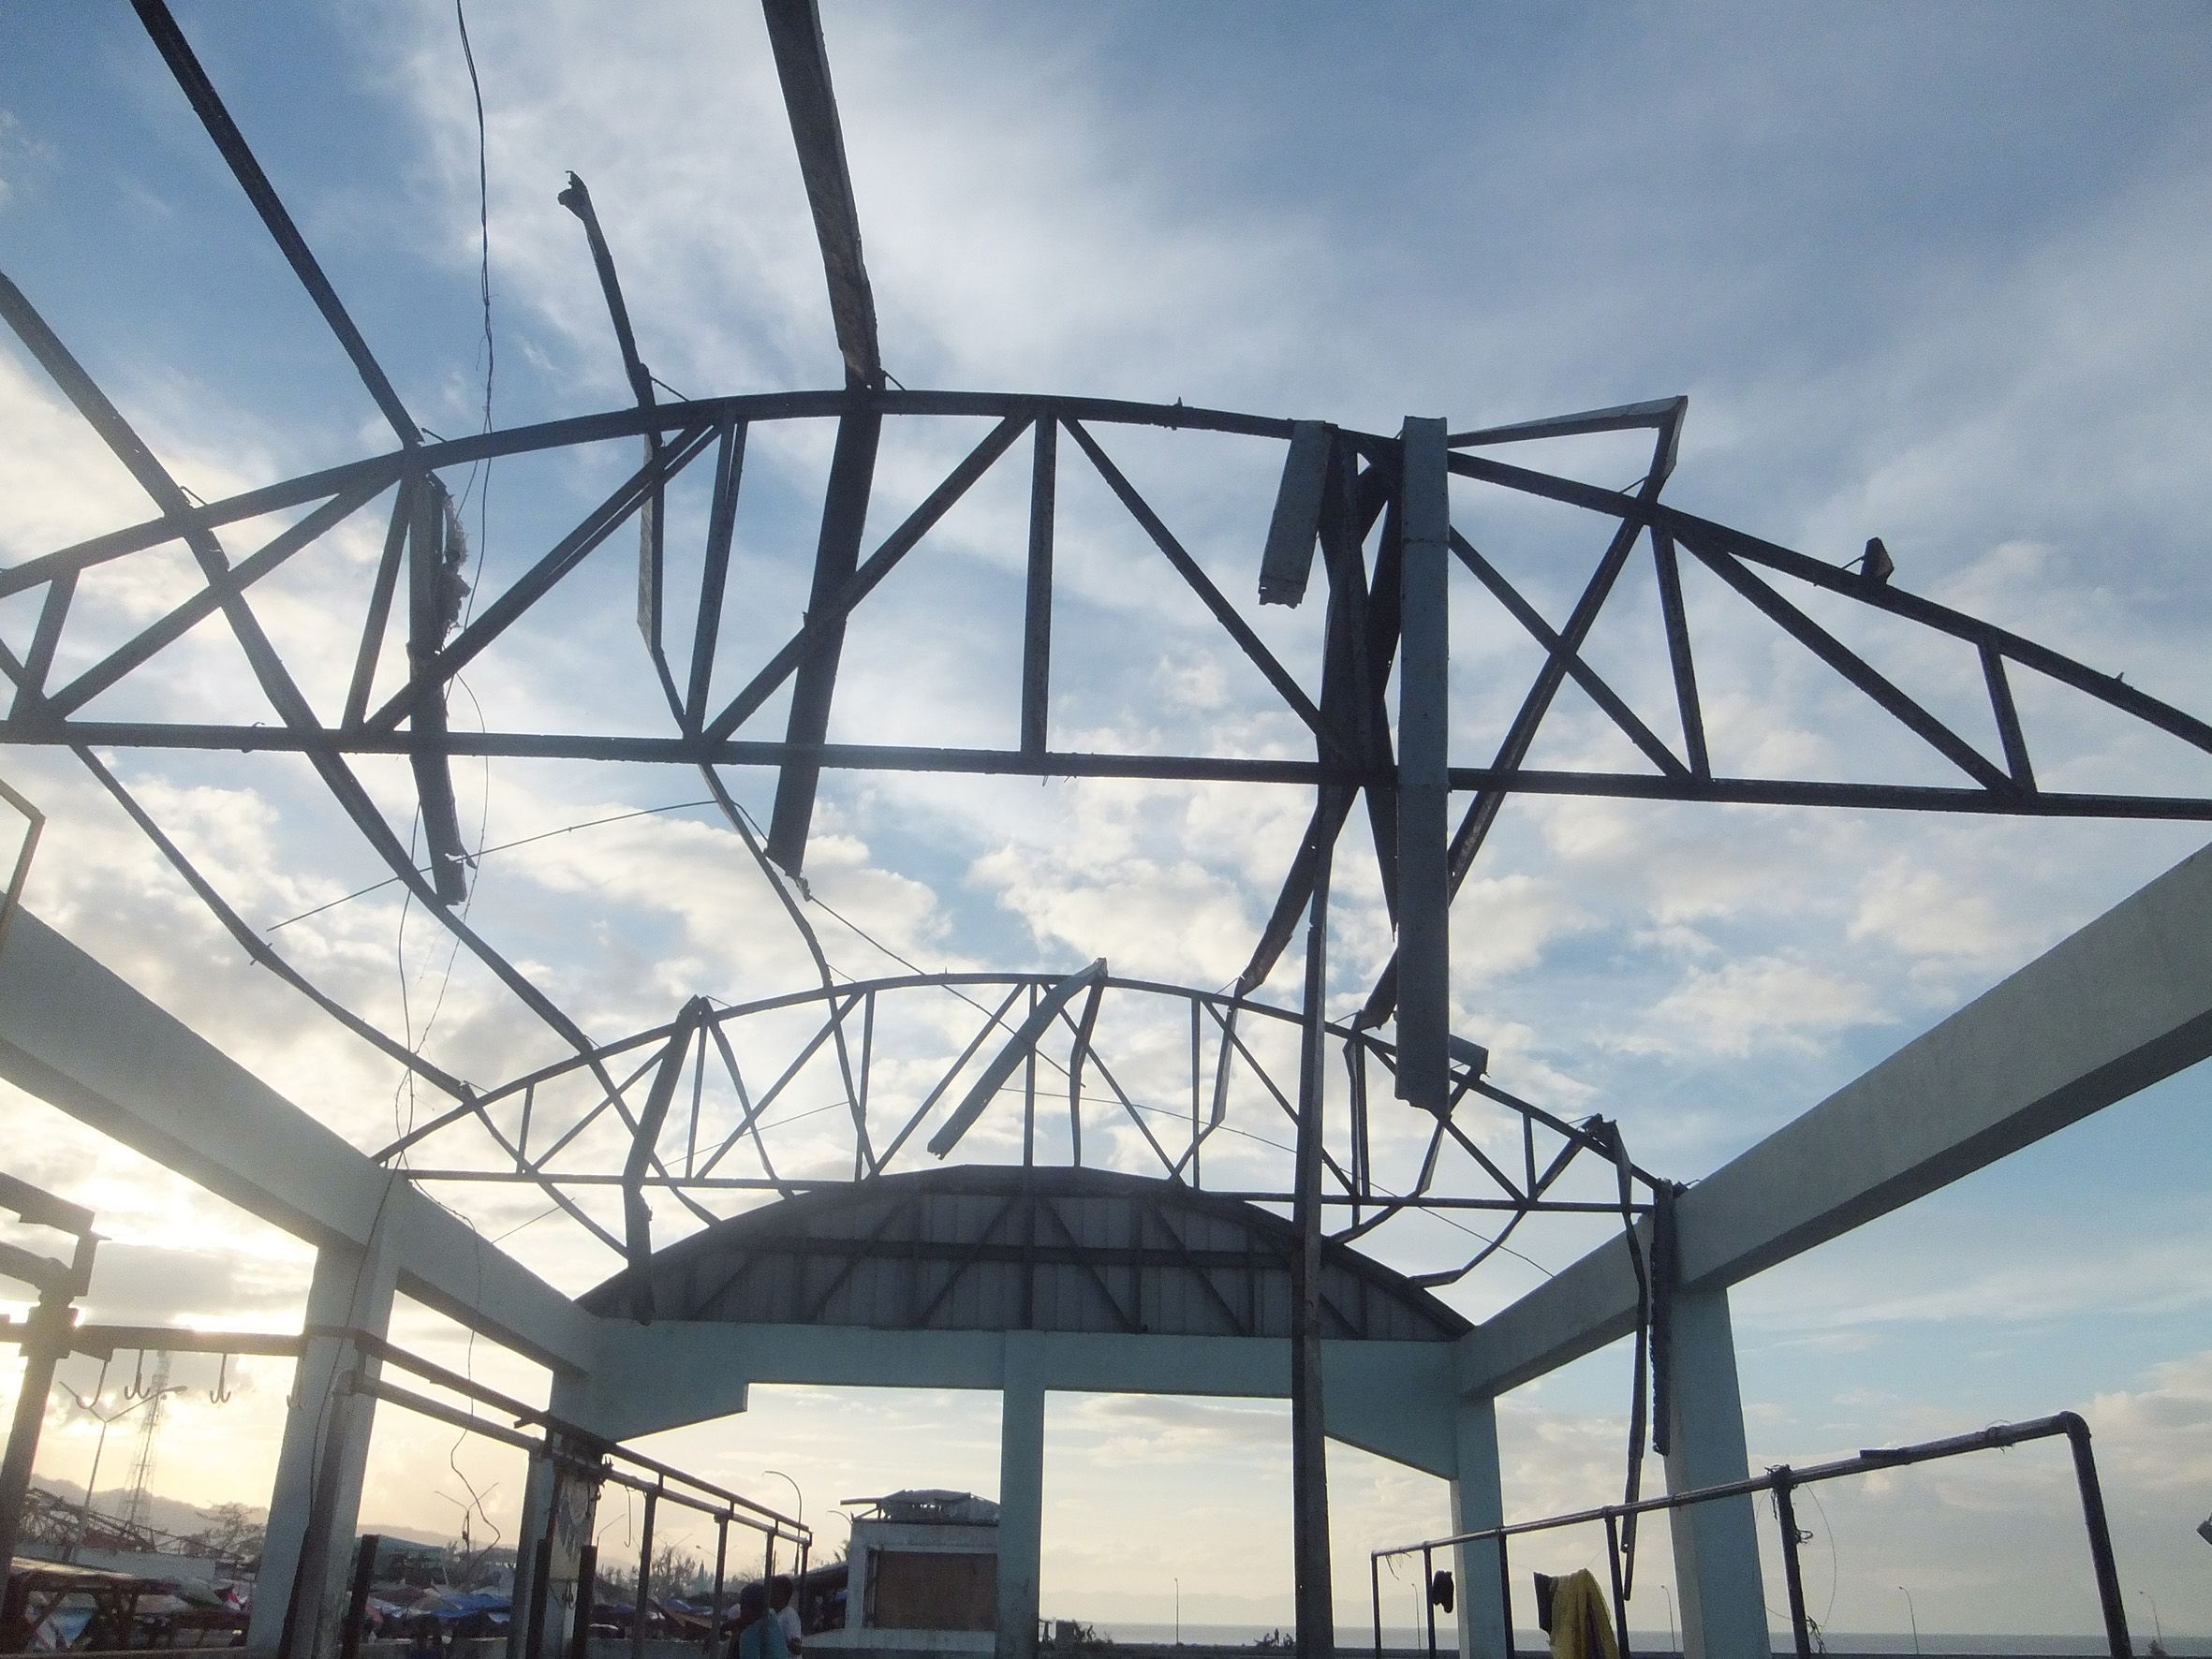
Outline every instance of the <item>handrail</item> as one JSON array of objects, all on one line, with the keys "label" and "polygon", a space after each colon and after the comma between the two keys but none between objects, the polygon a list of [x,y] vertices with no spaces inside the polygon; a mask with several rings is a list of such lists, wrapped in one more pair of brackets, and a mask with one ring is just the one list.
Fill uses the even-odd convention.
[{"label": "handrail", "polygon": [[[1501,1599],[1510,1642],[1512,1597],[1505,1540],[1517,1535],[1601,1520],[1614,1536],[1620,1521],[1628,1517],[1766,1491],[1775,1493],[1796,1652],[1806,1659],[1814,1652],[1803,1600],[1797,1536],[1790,1497],[1794,1487],[2061,1435],[2070,1443],[2112,1659],[2130,1659],[2131,1651],[2110,1533],[2085,1419],[2070,1411],[2017,1423],[1993,1425],[1974,1431],[1898,1447],[1868,1449],[1848,1458],[1799,1468],[1778,1464],[1761,1475],[1617,1505],[1609,1505],[1538,1520],[1482,1528],[1370,1552],[1370,1574],[1374,1610],[1374,1652],[1379,1659],[1382,1652],[1379,1565],[1385,1558],[1420,1553],[1423,1559],[1424,1587],[1434,1589],[1434,1552],[1470,1543],[1494,1541],[1497,1544]],[[1631,1659],[1616,1549],[1613,1591],[1615,1619],[1622,1659]],[[1433,1593],[1428,1603],[1428,1652],[1438,1651]]]}]

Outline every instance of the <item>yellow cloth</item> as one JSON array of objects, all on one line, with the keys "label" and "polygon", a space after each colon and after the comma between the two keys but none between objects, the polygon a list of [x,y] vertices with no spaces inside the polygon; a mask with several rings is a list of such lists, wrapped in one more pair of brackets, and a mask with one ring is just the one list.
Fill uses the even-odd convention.
[{"label": "yellow cloth", "polygon": [[1552,1599],[1551,1651],[1554,1659],[1619,1659],[1606,1602],[1591,1571],[1583,1569],[1556,1579]]}]

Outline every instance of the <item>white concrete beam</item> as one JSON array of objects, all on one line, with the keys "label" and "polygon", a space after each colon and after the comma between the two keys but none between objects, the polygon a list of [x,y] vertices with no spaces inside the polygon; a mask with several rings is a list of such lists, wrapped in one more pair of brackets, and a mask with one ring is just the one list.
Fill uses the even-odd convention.
[{"label": "white concrete beam", "polygon": [[[861,1328],[669,1322],[641,1326],[610,1321],[599,1368],[570,1395],[572,1415],[604,1436],[626,1439],[742,1411],[749,1384],[999,1389],[1005,1387],[1004,1351],[1010,1335],[981,1330],[897,1331]],[[1458,1470],[1453,1387],[1457,1347],[1452,1343],[1323,1343],[1326,1433],[1338,1441],[1450,1479]],[[1290,1381],[1290,1343],[1282,1339],[1040,1332],[1023,1333],[1037,1368],[1036,1386],[1050,1390],[1286,1398]]]},{"label": "white concrete beam", "polygon": [[294,1235],[321,1246],[365,1247],[381,1219],[394,1253],[400,1287],[412,1297],[555,1370],[587,1370],[594,1360],[597,1319],[272,1089],[31,914],[18,911],[0,947],[0,1077]]},{"label": "white concrete beam", "polygon": [[[1895,1210],[2212,1054],[2212,848],[2198,852],[1686,1193],[1677,1208],[1682,1284],[1688,1289],[1722,1288]],[[1464,1339],[1463,1389],[1501,1392],[1597,1349],[1632,1329],[1634,1281],[1623,1242],[1616,1240],[1582,1259]]]}]

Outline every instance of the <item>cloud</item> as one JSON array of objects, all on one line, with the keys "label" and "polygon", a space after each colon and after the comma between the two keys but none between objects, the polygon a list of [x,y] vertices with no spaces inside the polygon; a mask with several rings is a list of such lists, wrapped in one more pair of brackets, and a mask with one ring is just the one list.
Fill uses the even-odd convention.
[{"label": "cloud", "polygon": [[1887,1018],[1870,989],[1799,959],[1768,955],[1693,971],[1644,1014],[1632,1032],[1615,1040],[1628,1052],[1667,1055],[1700,1052],[1742,1058],[1759,1050],[1812,1051],[1836,1034]]}]

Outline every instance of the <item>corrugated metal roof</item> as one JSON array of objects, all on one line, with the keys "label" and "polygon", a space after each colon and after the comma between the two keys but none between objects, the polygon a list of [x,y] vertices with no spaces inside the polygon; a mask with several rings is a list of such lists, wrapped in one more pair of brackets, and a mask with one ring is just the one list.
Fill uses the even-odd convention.
[{"label": "corrugated metal roof", "polygon": [[[855,1326],[897,1329],[970,1329],[1288,1337],[1290,1328],[1290,1258],[1296,1237],[1288,1221],[1250,1204],[1203,1194],[1184,1184],[1099,1170],[976,1166],[890,1176],[784,1199],[716,1225],[656,1254],[650,1271],[656,1317],[677,1320]],[[1470,1328],[1461,1315],[1400,1275],[1342,1245],[1325,1243],[1321,1288],[1325,1337],[1400,1341],[1450,1341]],[[584,1306],[615,1315],[627,1312],[627,1275],[619,1275],[582,1298]]]}]

